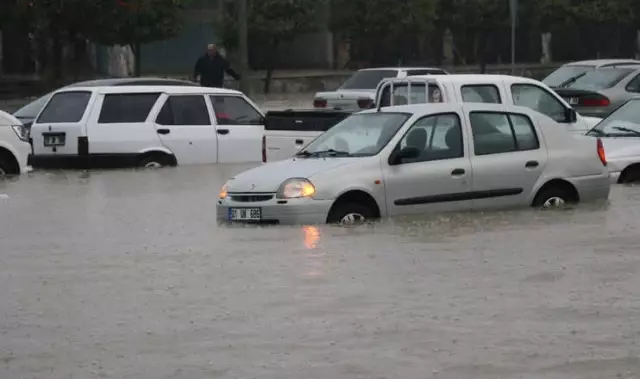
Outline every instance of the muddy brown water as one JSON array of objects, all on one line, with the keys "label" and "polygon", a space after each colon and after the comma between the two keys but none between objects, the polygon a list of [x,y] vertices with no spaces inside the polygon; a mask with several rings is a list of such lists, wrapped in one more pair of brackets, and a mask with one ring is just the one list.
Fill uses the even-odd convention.
[{"label": "muddy brown water", "polygon": [[225,179],[247,166],[210,166],[141,171],[43,172],[0,183],[0,378],[141,378],[145,379],[254,378],[474,378],[505,378],[592,379],[640,377],[640,243],[638,220],[640,213],[640,187],[614,187],[609,203],[584,204],[569,210],[445,214],[381,221],[370,226],[347,228],[320,226],[220,227],[215,222],[215,198]]},{"label": "muddy brown water", "polygon": [[[36,172],[15,180],[0,182],[0,379],[138,378],[142,379],[259,378],[274,379],[379,378],[512,379],[581,379],[640,378],[640,187],[614,186],[609,202],[581,205],[572,209],[544,212],[525,210],[495,213],[461,213],[386,220],[365,227],[345,228],[322,226],[233,227],[216,225],[215,206],[218,190],[227,178],[251,165],[213,165],[142,171]],[[290,98],[277,98],[261,104],[268,109],[290,106]]]}]

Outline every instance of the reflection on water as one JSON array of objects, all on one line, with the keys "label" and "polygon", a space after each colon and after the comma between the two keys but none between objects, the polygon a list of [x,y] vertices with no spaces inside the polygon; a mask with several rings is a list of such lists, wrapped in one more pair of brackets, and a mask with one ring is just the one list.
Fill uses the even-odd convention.
[{"label": "reflection on water", "polygon": [[310,225],[302,227],[304,246],[307,251],[305,252],[306,260],[305,271],[304,276],[308,278],[317,278],[323,276],[325,272],[327,263],[323,260],[329,255],[327,253],[317,248],[321,237],[321,232],[320,227]]},{"label": "reflection on water", "polygon": [[320,238],[320,232],[319,228],[315,226],[310,225],[308,226],[303,226],[302,230],[304,235],[304,245],[306,249],[315,249]]}]

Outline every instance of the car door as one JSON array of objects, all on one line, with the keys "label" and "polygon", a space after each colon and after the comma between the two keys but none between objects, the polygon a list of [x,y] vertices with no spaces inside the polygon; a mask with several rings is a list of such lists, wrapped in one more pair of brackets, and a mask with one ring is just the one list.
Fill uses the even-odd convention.
[{"label": "car door", "polygon": [[[387,204],[389,215],[420,214],[434,211],[457,210],[469,208],[473,202],[467,197],[471,187],[471,166],[467,149],[463,141],[465,133],[461,123],[462,118],[459,113],[452,112],[426,116],[416,121],[396,146],[388,161],[382,162]],[[405,147],[412,147],[421,151],[417,158],[394,161],[392,156]]]},{"label": "car door", "polygon": [[196,164],[217,163],[217,135],[210,116],[210,112],[205,99],[205,95],[172,95],[168,96],[156,119],[155,126],[161,141],[176,157],[178,164]]},{"label": "car door", "polygon": [[78,155],[78,138],[86,136],[86,122],[95,97],[91,91],[79,90],[77,91],[65,91],[54,94],[39,115],[32,127],[31,134],[33,151],[34,155]]},{"label": "car door", "polygon": [[215,114],[216,124],[215,128],[218,136],[218,163],[235,163],[262,162],[262,137],[264,133],[264,119],[261,113],[243,97],[238,95],[218,94],[208,96]]},{"label": "car door", "polygon": [[472,189],[474,199],[474,208],[500,208],[526,204],[532,191],[548,160],[547,153],[540,141],[539,135],[533,121],[527,114],[496,111],[475,110],[468,108],[469,112],[465,115],[471,128],[471,164],[473,172]]}]

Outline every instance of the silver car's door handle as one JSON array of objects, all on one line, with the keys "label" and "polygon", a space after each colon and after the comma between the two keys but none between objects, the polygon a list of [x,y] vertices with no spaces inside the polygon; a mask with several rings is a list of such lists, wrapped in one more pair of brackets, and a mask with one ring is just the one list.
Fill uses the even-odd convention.
[{"label": "silver car's door handle", "polygon": [[451,173],[451,175],[455,177],[456,176],[462,176],[464,175],[466,171],[464,169],[458,168],[459,169],[454,169]]},{"label": "silver car's door handle", "polygon": [[535,161],[528,161],[525,165],[526,168],[535,168],[539,166],[539,162]]}]

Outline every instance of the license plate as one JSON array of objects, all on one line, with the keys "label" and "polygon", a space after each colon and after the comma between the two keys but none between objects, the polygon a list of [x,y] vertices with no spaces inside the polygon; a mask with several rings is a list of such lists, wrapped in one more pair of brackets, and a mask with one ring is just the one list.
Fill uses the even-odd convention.
[{"label": "license plate", "polygon": [[228,219],[231,221],[256,221],[261,220],[261,208],[229,208]]},{"label": "license plate", "polygon": [[47,147],[64,146],[66,138],[64,134],[45,134],[43,135],[44,141],[44,146]]},{"label": "license plate", "polygon": [[579,102],[579,98],[575,97],[572,97],[568,99],[569,104],[572,105],[577,105]]}]

